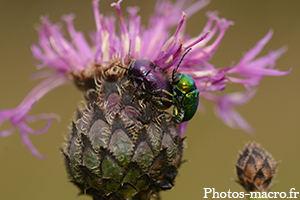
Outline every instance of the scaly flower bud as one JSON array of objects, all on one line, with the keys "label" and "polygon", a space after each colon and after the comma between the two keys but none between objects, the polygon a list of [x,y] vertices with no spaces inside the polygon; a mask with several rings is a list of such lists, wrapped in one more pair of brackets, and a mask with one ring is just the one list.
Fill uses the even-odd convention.
[{"label": "scaly flower bud", "polygon": [[86,108],[78,113],[77,118],[72,124],[71,131],[67,144],[63,151],[64,156],[67,169],[71,181],[80,188],[82,193],[92,195],[94,199],[102,199],[119,200],[132,199],[147,200],[153,197],[157,197],[160,190],[171,189],[174,184],[174,180],[177,174],[177,169],[181,162],[183,146],[183,141],[170,115],[158,110],[152,103],[141,96],[132,84],[127,75],[128,70],[122,68],[117,64],[113,63],[106,69],[102,69],[98,72],[99,76],[97,79],[95,89],[90,89],[86,95]]},{"label": "scaly flower bud", "polygon": [[272,185],[272,181],[275,175],[277,164],[271,155],[254,142],[246,144],[244,151],[240,153],[236,166],[237,174],[239,179],[238,183],[239,183],[244,187],[246,191],[250,192],[254,191],[265,192],[269,191]]}]

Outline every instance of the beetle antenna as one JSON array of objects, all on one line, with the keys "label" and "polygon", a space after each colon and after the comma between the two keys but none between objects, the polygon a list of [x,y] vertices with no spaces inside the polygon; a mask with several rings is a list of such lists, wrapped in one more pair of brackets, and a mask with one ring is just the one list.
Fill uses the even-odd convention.
[{"label": "beetle antenna", "polygon": [[[128,56],[127,67],[129,67],[130,56],[131,44],[131,40],[129,41],[129,45]],[[116,66],[120,67],[120,68],[128,70],[129,69],[117,64]]]},{"label": "beetle antenna", "polygon": [[[129,44],[128,56],[127,67],[129,65],[130,57],[131,44],[131,40],[130,39]],[[129,68],[126,68],[120,65],[115,65],[117,66],[123,69],[129,70],[127,69]]]},{"label": "beetle antenna", "polygon": [[130,39],[129,44],[128,56],[128,60],[127,65],[129,65],[130,55],[131,45],[131,41]]},{"label": "beetle antenna", "polygon": [[175,74],[177,71],[183,59],[186,55],[188,52],[192,50],[192,48],[189,48],[184,54],[181,59],[177,66],[173,71],[172,78],[174,78]]},{"label": "beetle antenna", "polygon": [[120,65],[114,65],[119,67],[120,67],[120,68],[128,70],[128,68],[126,68]]}]

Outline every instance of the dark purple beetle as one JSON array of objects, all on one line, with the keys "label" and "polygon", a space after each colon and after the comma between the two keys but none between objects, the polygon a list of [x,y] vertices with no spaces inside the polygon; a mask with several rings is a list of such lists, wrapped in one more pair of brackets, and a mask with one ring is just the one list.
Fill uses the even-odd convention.
[{"label": "dark purple beetle", "polygon": [[163,72],[161,68],[160,68],[150,61],[146,59],[136,59],[131,62],[128,69],[128,74],[132,81],[141,93],[141,94],[151,96],[151,100],[156,107],[163,110],[167,109],[171,107],[173,103],[173,91],[172,86],[167,75]]}]

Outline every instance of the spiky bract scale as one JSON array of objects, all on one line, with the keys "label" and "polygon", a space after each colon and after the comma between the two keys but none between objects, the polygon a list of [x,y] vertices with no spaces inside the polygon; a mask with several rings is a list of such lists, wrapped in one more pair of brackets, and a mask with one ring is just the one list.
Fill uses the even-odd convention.
[{"label": "spiky bract scale", "polygon": [[[176,127],[171,120],[171,116],[161,112],[145,97],[141,97],[129,80],[127,76],[127,70],[119,67],[114,63],[109,67],[101,70],[96,73],[100,76],[95,81],[94,87],[86,92],[86,109],[79,110],[77,118],[72,124],[69,138],[66,146],[63,151],[64,156],[67,169],[70,180],[80,188],[82,193],[92,195],[94,199],[143,199],[158,198],[158,191],[169,189],[174,185],[174,180],[177,174],[177,168],[180,167],[183,147],[183,140],[180,136]],[[87,87],[93,84],[91,82],[85,83],[80,82],[81,87]]]}]

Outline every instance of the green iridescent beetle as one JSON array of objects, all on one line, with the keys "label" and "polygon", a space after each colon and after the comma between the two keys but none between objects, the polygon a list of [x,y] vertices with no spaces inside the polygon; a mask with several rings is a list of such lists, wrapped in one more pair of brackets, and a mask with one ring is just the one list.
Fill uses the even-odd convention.
[{"label": "green iridescent beetle", "polygon": [[173,110],[173,121],[178,124],[183,122],[188,121],[193,117],[197,110],[199,99],[199,93],[200,93],[196,86],[195,82],[193,78],[187,74],[183,74],[179,73],[175,75],[173,74],[173,79],[172,84],[174,85],[173,92],[173,99],[174,103]]},{"label": "green iridescent beetle", "polygon": [[200,92],[197,87],[195,83],[195,80],[189,75],[188,74],[176,73],[183,59],[189,51],[193,50],[190,48],[185,52],[176,68],[173,71],[172,75],[173,97],[173,115],[172,119],[175,123],[179,123],[178,124],[183,122],[188,121],[193,117],[197,110],[199,99],[199,94]]}]

